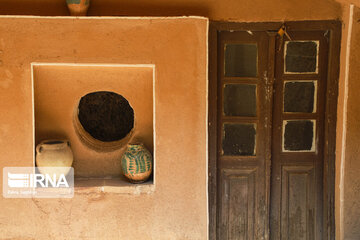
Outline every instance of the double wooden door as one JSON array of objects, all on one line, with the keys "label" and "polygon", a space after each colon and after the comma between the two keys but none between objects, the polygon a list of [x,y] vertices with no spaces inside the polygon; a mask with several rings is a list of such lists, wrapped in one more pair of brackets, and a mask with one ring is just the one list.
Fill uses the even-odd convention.
[{"label": "double wooden door", "polygon": [[210,64],[210,74],[215,75],[210,84],[210,117],[210,157],[216,159],[210,162],[209,176],[210,206],[210,239],[230,240],[237,239],[311,240],[316,239],[331,239],[332,234],[331,223],[331,210],[328,191],[332,171],[328,171],[329,159],[328,152],[329,127],[326,123],[329,107],[330,86],[328,86],[330,35],[329,30],[295,31],[288,31],[289,38],[285,35],[281,36],[275,31],[216,31],[216,41],[211,43],[212,49],[216,49],[216,58],[212,58]]}]

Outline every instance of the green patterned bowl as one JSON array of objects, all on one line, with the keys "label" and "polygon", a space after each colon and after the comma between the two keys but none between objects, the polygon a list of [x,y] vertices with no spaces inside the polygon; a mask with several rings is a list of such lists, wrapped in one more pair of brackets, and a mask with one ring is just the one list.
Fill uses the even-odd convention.
[{"label": "green patterned bowl", "polygon": [[121,158],[121,163],[122,171],[125,177],[129,179],[130,182],[136,183],[140,183],[146,181],[150,176],[152,172],[152,157],[149,151],[145,148],[143,144],[128,144],[127,148],[122,157]]},{"label": "green patterned bowl", "polygon": [[89,8],[90,0],[66,0],[67,4],[69,10],[71,15],[74,16],[86,16],[88,8]]}]

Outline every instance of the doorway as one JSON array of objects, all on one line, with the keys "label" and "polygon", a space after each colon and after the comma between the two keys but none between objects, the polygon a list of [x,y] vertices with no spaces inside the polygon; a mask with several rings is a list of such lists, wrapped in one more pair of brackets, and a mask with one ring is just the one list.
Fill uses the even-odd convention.
[{"label": "doorway", "polygon": [[269,23],[249,24],[213,22],[210,26],[209,42],[210,52],[209,77],[209,175],[210,239],[289,239],[293,240],[334,239],[334,170],[336,111],[340,40],[340,23],[336,21],[313,21],[305,22]]}]

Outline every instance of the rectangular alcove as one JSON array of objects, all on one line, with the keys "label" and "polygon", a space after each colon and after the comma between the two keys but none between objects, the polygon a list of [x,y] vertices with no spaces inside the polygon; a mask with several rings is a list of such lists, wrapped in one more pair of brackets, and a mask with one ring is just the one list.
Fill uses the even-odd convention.
[{"label": "rectangular alcove", "polygon": [[[154,190],[155,174],[155,160],[156,153],[154,148],[155,138],[154,130],[155,102],[155,79],[154,74],[155,66],[151,64],[135,64],[131,65],[121,64],[87,64],[53,63],[31,63],[33,91],[34,135],[34,147],[42,141],[49,139],[66,139],[70,141],[74,157],[73,165],[75,173],[75,192],[102,191],[121,193],[129,193],[150,192]],[[134,112],[134,125],[130,141],[142,142],[151,153],[153,157],[153,173],[149,181],[142,184],[130,184],[121,173],[121,164],[120,159],[126,148],[125,144],[115,149],[102,151],[88,146],[81,138],[76,130],[75,123],[78,116],[78,108],[80,99],[87,94],[100,91],[112,92],[122,96],[128,101]]]}]

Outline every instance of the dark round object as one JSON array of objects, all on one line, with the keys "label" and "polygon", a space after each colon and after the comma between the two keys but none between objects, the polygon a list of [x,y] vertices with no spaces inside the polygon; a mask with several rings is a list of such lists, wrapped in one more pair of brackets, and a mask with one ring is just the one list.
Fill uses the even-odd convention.
[{"label": "dark round object", "polygon": [[90,93],[82,97],[79,103],[78,110],[78,118],[83,128],[87,132],[94,138],[101,141],[106,142],[118,141],[125,137],[134,127],[134,112],[128,101],[122,96],[113,92],[100,91]]}]

